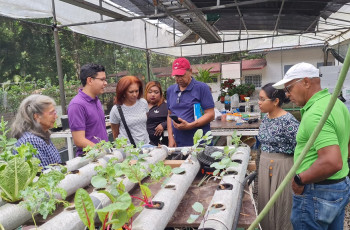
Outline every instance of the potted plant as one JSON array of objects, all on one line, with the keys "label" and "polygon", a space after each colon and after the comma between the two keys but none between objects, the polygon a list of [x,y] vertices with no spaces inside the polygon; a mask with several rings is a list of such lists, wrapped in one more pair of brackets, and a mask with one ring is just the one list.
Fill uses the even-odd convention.
[{"label": "potted plant", "polygon": [[226,94],[226,92],[222,91],[221,92],[219,96],[218,99],[221,103],[224,103]]},{"label": "potted plant", "polygon": [[240,101],[243,102],[244,102],[244,97],[247,97],[251,95],[255,90],[255,85],[251,84],[241,84],[236,87],[237,93],[240,97]]},{"label": "potted plant", "polygon": [[211,83],[213,82],[213,78],[217,78],[220,74],[221,73],[217,73],[213,74],[209,71],[213,68],[212,67],[208,69],[206,69],[198,68],[198,73],[194,75],[194,76],[197,81],[200,81],[206,83]]}]

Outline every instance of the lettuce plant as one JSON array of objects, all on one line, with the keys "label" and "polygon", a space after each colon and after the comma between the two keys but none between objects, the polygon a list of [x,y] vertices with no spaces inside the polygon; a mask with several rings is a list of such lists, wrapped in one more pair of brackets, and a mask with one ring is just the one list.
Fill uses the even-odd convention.
[{"label": "lettuce plant", "polygon": [[32,157],[37,151],[31,144],[27,143],[26,145],[22,145],[16,149],[18,153],[17,155],[13,155],[9,161],[4,163],[0,167],[0,194],[1,198],[8,202],[16,202],[21,199],[20,192],[28,187],[32,182],[36,175],[39,170],[39,166],[40,160],[36,158]]}]

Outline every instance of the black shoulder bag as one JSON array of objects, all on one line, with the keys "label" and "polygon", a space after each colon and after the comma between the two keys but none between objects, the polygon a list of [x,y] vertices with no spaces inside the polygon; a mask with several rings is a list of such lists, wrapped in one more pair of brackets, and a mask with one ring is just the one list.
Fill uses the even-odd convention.
[{"label": "black shoulder bag", "polygon": [[134,140],[127,125],[123,112],[120,105],[117,105],[118,110],[122,121],[124,125],[126,131],[131,144],[135,147],[136,147],[135,141]]}]

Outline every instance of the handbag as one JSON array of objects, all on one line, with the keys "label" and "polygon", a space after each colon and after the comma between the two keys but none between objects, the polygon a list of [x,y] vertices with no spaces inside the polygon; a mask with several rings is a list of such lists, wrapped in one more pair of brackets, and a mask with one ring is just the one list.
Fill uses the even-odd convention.
[{"label": "handbag", "polygon": [[135,141],[134,140],[128,127],[123,113],[122,109],[120,105],[117,105],[118,110],[122,121],[124,125],[126,131],[131,144],[135,147],[136,147]]}]

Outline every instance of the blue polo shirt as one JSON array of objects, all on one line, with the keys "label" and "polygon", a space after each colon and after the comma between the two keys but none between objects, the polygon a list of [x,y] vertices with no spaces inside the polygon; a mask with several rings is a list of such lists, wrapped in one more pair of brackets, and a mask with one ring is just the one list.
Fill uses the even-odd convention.
[{"label": "blue polo shirt", "polygon": [[[208,85],[202,82],[197,81],[192,78],[191,82],[184,91],[180,91],[178,84],[171,85],[167,90],[167,100],[168,110],[170,110],[172,114],[174,114],[190,123],[195,121],[194,114],[194,104],[199,103],[203,110],[214,108],[214,103],[213,98]],[[174,137],[176,142],[177,146],[193,146],[193,136],[197,129],[203,129],[204,134],[210,130],[210,123],[205,125],[192,130],[181,130],[175,129],[173,125],[172,125]]]},{"label": "blue polo shirt", "polygon": [[[105,120],[105,116],[103,108],[101,103],[98,97],[92,98],[86,94],[80,89],[78,94],[72,99],[68,107],[68,116],[69,124],[71,131],[85,131],[85,137],[94,143],[98,143],[102,140],[108,141],[108,137],[106,129]],[[83,152],[81,148],[77,147],[77,156],[81,155]]]}]

